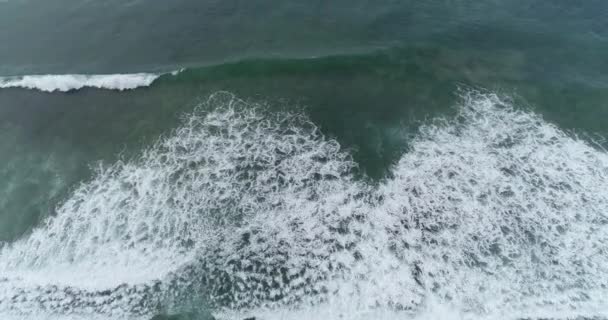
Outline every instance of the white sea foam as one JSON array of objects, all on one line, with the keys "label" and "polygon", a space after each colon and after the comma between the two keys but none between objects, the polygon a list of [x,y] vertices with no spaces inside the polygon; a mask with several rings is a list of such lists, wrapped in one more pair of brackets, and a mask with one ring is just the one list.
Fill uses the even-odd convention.
[{"label": "white sea foam", "polygon": [[33,89],[48,92],[53,92],[57,91],[64,92],[81,89],[85,87],[113,90],[129,90],[149,86],[163,74],[145,73],[135,73],[133,74],[113,74],[93,75],[77,74],[55,75],[29,75],[13,77],[0,77],[0,88],[20,88]]},{"label": "white sea foam", "polygon": [[46,313],[63,320],[80,314],[117,319],[146,319],[156,311],[170,309],[189,299],[208,304],[222,320],[255,315],[262,319],[401,319],[405,318],[486,319],[603,316],[608,310],[608,253],[608,155],[565,133],[532,113],[521,111],[493,94],[466,94],[457,117],[425,125],[387,179],[376,186],[354,178],[355,165],[334,140],[323,137],[305,117],[283,113],[270,115],[260,106],[245,103],[228,94],[217,94],[186,118],[184,125],[145,151],[139,158],[98,169],[95,178],[79,187],[65,203],[57,208],[57,215],[26,237],[0,250],[0,315],[30,318]]}]

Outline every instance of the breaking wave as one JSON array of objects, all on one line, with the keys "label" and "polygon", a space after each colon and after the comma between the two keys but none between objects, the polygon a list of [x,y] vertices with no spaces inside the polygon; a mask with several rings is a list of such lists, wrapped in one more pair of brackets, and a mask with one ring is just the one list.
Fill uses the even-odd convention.
[{"label": "breaking wave", "polygon": [[[83,88],[93,88],[124,91],[149,86],[163,74],[145,73],[136,73],[134,74],[118,74],[96,75],[73,74],[59,75],[30,75],[11,77],[0,77],[0,88],[18,88],[33,89],[45,92],[66,92],[74,90],[79,90]],[[176,72],[170,73],[175,74]]]},{"label": "breaking wave", "polygon": [[608,273],[608,154],[542,120],[535,114],[512,107],[512,103],[493,94],[465,93],[454,119],[438,119],[422,127],[408,150],[394,166],[391,175],[377,184],[357,177],[357,166],[336,141],[325,137],[305,116],[288,112],[270,113],[262,106],[242,101],[227,93],[215,94],[185,118],[182,126],[143,152],[138,158],[99,168],[94,178],[78,187],[49,220],[26,237],[2,248],[0,252],[0,314],[7,318],[56,318],[147,319],[159,312],[179,311],[187,299],[206,305],[220,320],[255,315],[262,319],[327,319],[480,318],[498,319],[600,316],[607,313]]}]

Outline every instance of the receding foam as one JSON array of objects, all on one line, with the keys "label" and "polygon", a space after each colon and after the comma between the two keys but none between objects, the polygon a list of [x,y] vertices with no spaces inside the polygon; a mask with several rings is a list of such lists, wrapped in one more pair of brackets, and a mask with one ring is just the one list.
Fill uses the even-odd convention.
[{"label": "receding foam", "polygon": [[608,243],[608,153],[566,133],[532,113],[514,108],[512,103],[493,94],[465,93],[456,118],[435,120],[422,127],[409,149],[393,167],[391,176],[375,185],[355,177],[356,165],[335,140],[324,137],[306,117],[296,113],[268,112],[263,106],[245,102],[227,93],[218,93],[185,118],[183,125],[144,151],[139,157],[99,168],[94,178],[78,187],[50,219],[26,237],[0,249],[0,315],[15,318],[51,317],[68,320],[79,316],[101,319],[147,319],[157,311],[178,310],[187,298],[210,307],[220,320],[256,316],[265,319],[401,319],[405,318],[486,319],[602,316],[607,312],[608,256],[605,251]]}]

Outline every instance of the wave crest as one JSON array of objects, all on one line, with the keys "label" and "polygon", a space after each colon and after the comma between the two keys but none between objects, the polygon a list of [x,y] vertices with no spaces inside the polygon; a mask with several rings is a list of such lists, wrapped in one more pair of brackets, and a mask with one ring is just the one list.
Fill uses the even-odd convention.
[{"label": "wave crest", "polygon": [[86,87],[93,88],[124,91],[149,86],[163,74],[143,73],[136,73],[134,74],[119,74],[97,75],[72,74],[60,75],[29,75],[14,77],[0,77],[0,88],[18,88],[33,89],[45,92],[66,92],[74,90],[79,90]]}]

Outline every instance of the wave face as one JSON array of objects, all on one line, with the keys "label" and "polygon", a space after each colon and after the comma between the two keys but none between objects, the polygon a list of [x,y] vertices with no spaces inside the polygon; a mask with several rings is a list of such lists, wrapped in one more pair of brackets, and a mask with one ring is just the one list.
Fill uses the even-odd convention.
[{"label": "wave face", "polygon": [[513,108],[510,102],[491,94],[466,93],[454,119],[439,119],[422,127],[409,149],[394,166],[391,176],[377,185],[355,178],[356,165],[336,141],[324,137],[306,117],[292,113],[270,113],[262,106],[244,102],[227,93],[216,94],[185,118],[182,126],[143,152],[138,158],[98,169],[95,178],[77,188],[51,219],[21,240],[4,246],[0,252],[0,315],[10,319],[55,318],[148,319],[158,311],[177,310],[186,298],[204,302],[220,318],[237,318],[252,314],[264,319],[311,319],[322,315],[329,319],[477,318],[489,319],[600,316],[608,310],[605,298],[608,288],[608,229],[608,154],[564,132],[531,113]]},{"label": "wave face", "polygon": [[133,74],[119,74],[97,75],[68,74],[66,75],[30,75],[14,77],[0,77],[0,88],[20,88],[33,89],[45,92],[65,92],[82,89],[87,87],[111,90],[129,90],[149,86],[162,74],[142,73],[137,73]]}]

